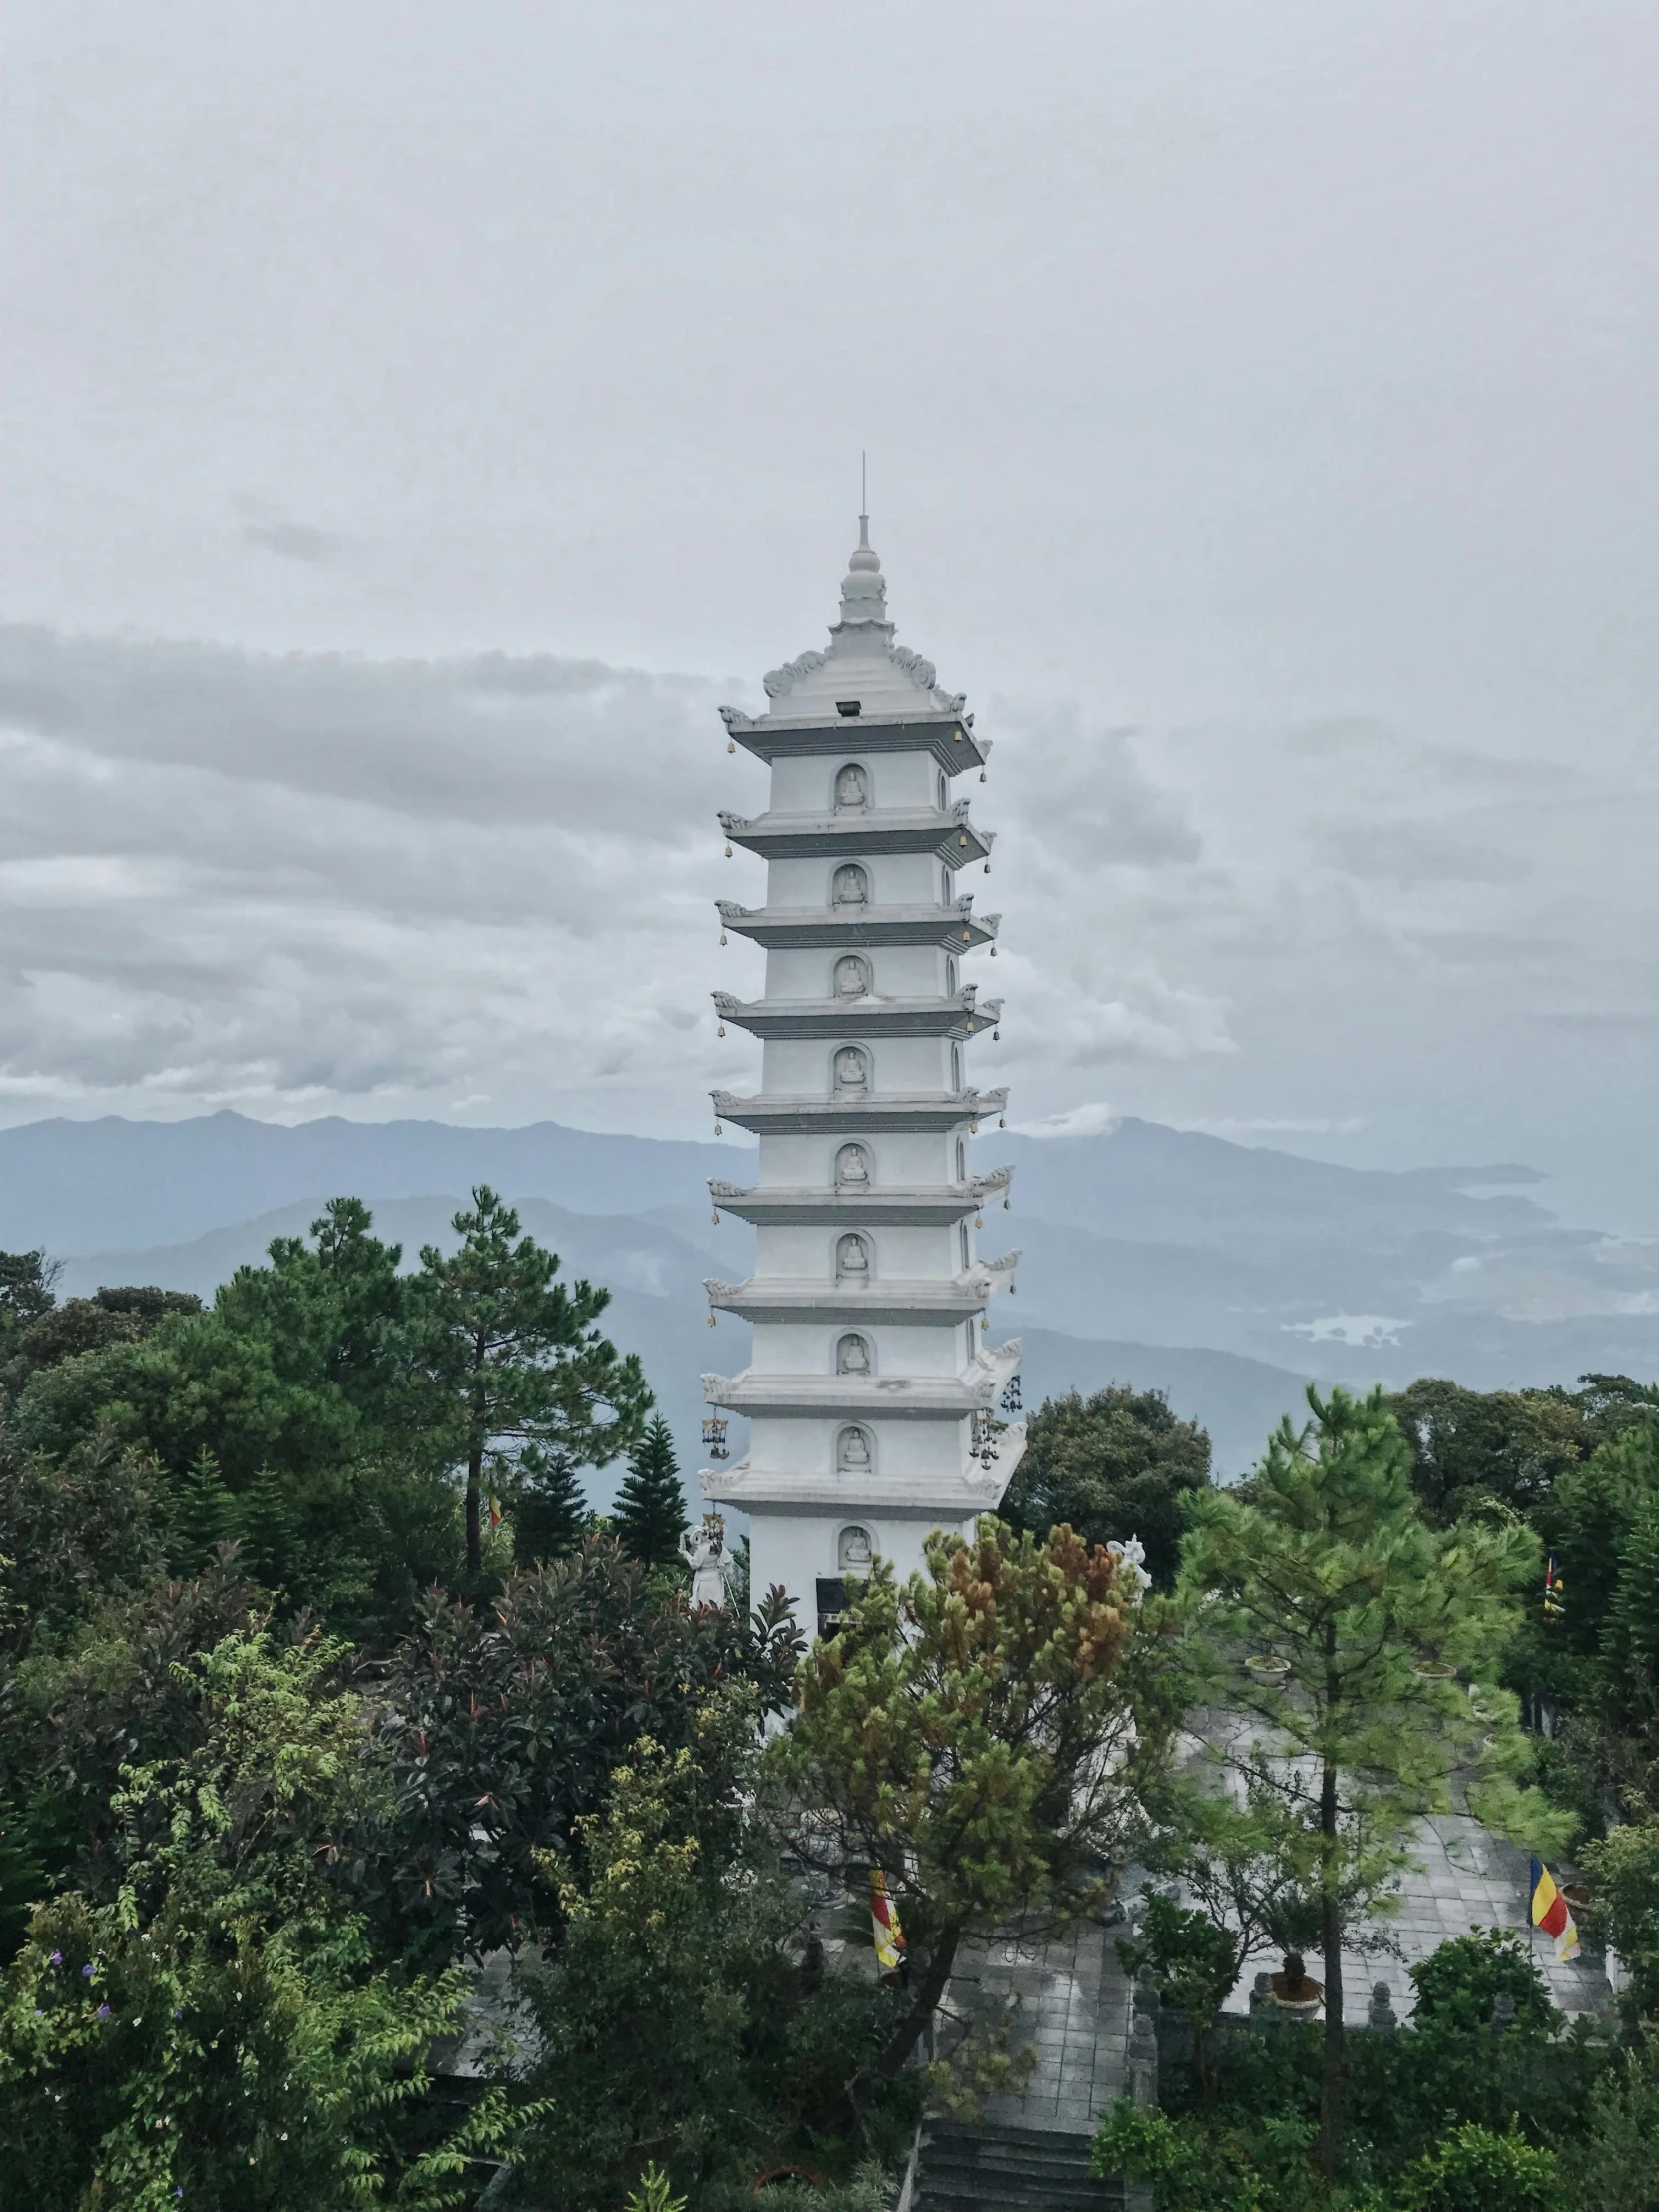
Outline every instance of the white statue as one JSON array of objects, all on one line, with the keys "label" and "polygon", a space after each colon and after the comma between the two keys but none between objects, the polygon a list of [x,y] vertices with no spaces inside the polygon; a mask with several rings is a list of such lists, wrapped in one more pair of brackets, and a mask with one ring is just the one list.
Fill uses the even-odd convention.
[{"label": "white statue", "polygon": [[867,1378],[872,1370],[868,1345],[862,1334],[850,1333],[840,1338],[837,1350],[837,1371],[842,1375]]},{"label": "white statue", "polygon": [[1115,1540],[1108,1541],[1105,1548],[1118,1564],[1118,1570],[1137,1603],[1143,1591],[1150,1586],[1151,1578],[1144,1566],[1147,1551],[1137,1536],[1133,1534],[1126,1542]]},{"label": "white statue", "polygon": [[871,1457],[867,1435],[860,1427],[849,1427],[841,1432],[838,1456],[838,1467],[840,1471],[855,1473],[867,1472],[871,1464]]},{"label": "white statue", "polygon": [[847,1187],[866,1188],[870,1181],[867,1156],[862,1146],[855,1142],[842,1147],[837,1156],[835,1174],[837,1184]]},{"label": "white statue", "polygon": [[845,1233],[838,1239],[836,1249],[836,1273],[837,1281],[860,1285],[866,1284],[869,1276],[869,1254],[864,1238],[856,1233]]},{"label": "white statue", "polygon": [[860,1047],[846,1046],[837,1051],[834,1061],[834,1079],[836,1089],[842,1091],[866,1091],[868,1081],[866,1056]]},{"label": "white statue", "polygon": [[868,903],[868,880],[864,868],[854,863],[840,865],[834,872],[832,895],[836,905],[862,905]]},{"label": "white statue", "polygon": [[870,975],[867,962],[858,955],[848,954],[837,960],[834,972],[834,992],[837,999],[850,1000],[868,995],[870,988]]},{"label": "white statue", "polygon": [[699,1526],[682,1534],[679,1549],[692,1573],[692,1602],[694,1606],[724,1607],[727,1595],[723,1562],[725,1550],[723,1518],[717,1513],[706,1513]]},{"label": "white statue", "polygon": [[864,1528],[854,1525],[842,1529],[838,1544],[838,1567],[843,1576],[867,1576],[872,1562],[872,1544],[868,1533]]},{"label": "white statue", "polygon": [[835,783],[834,802],[836,811],[861,811],[867,807],[867,781],[863,769],[855,764],[848,764],[839,771]]}]

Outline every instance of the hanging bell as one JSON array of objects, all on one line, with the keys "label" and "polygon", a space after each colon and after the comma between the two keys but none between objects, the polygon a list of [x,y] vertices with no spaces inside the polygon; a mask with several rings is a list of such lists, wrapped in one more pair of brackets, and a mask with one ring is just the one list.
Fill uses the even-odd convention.
[{"label": "hanging bell", "polygon": [[993,958],[997,956],[997,946],[993,943],[990,948],[990,956]]},{"label": "hanging bell", "polygon": [[963,833],[959,835],[959,845],[965,847],[968,842],[967,836]]},{"label": "hanging bell", "polygon": [[982,1229],[984,1225],[982,1215],[976,1215],[974,1225],[976,1229]]},{"label": "hanging bell", "polygon": [[735,741],[729,737],[727,750],[730,755],[735,752]]},{"label": "hanging bell", "polygon": [[726,1030],[724,1024],[720,1024],[717,1028],[717,1035],[723,1039],[726,1034]]},{"label": "hanging bell", "polygon": [[722,947],[726,946],[728,940],[725,932],[723,931],[720,936],[719,942]]},{"label": "hanging bell", "polygon": [[991,871],[988,859],[984,864],[984,872],[987,876]]},{"label": "hanging bell", "polygon": [[993,1030],[993,1041],[1000,1041],[1000,1028]]},{"label": "hanging bell", "polygon": [[722,1133],[722,1125],[717,1121],[714,1126],[714,1133],[718,1138]]},{"label": "hanging bell", "polygon": [[1016,1294],[1017,1285],[1010,1280],[1008,1287],[1008,1295],[1011,1297]]},{"label": "hanging bell", "polygon": [[712,1225],[719,1227],[720,1222],[720,1218],[718,1210],[712,1212],[711,1217]]},{"label": "hanging bell", "polygon": [[979,1132],[979,1126],[976,1120],[970,1124],[970,1136],[976,1136]]},{"label": "hanging bell", "polygon": [[1011,1210],[1011,1199],[1005,1198],[1003,1202],[1004,1210]]},{"label": "hanging bell", "polygon": [[716,1325],[716,1318],[712,1312],[708,1315],[708,1326],[713,1329]]},{"label": "hanging bell", "polygon": [[1005,1115],[999,1119],[999,1127],[1005,1129],[1007,1125]]},{"label": "hanging bell", "polygon": [[988,1319],[982,1316],[980,1326],[981,1333],[988,1333]]},{"label": "hanging bell", "polygon": [[730,843],[725,845],[724,856],[729,858],[733,856],[733,849]]},{"label": "hanging bell", "polygon": [[988,782],[987,773],[982,769],[981,771],[980,780],[982,784]]}]

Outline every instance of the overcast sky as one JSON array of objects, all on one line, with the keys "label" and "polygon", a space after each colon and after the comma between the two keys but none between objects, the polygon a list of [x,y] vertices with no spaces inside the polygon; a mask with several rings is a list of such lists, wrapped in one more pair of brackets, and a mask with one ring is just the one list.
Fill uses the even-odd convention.
[{"label": "overcast sky", "polygon": [[1659,18],[1645,0],[1019,6],[364,0],[0,0],[0,1119],[64,1112],[425,1113],[704,1134],[709,1083],[746,1080],[752,1048],[716,1040],[706,992],[755,980],[747,948],[717,949],[711,897],[758,895],[758,863],[722,860],[711,809],[760,802],[753,765],[726,754],[716,701],[760,702],[760,670],[822,640],[854,531],[860,447],[895,620],[999,741],[982,807],[1003,834],[978,903],[1004,912],[1005,1038],[979,1064],[1014,1083],[1020,1121],[1136,1112],[1363,1164],[1527,1159],[1582,1219],[1658,1230],[1659,851]]}]

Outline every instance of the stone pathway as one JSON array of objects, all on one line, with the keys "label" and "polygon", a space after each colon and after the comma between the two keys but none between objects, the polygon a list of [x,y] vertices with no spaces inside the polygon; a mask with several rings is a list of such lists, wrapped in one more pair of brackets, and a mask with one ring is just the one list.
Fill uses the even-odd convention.
[{"label": "stone pathway", "polygon": [[[1387,1980],[1397,2018],[1405,2019],[1414,2007],[1413,1989],[1404,1969],[1425,1957],[1447,1938],[1466,1934],[1473,1926],[1504,1928],[1526,1936],[1529,1929],[1530,1857],[1465,1817],[1447,1816],[1422,1823],[1413,1851],[1419,1870],[1404,1876],[1402,1911],[1382,1924],[1393,1935],[1403,1957],[1344,1955],[1344,2017],[1351,2024],[1363,2024],[1373,1984]],[[1573,1962],[1556,1965],[1548,1938],[1536,1932],[1532,1938],[1533,1958],[1548,1982],[1555,2002],[1567,2014],[1610,2012],[1611,1993],[1602,1956],[1585,1948]],[[1280,1954],[1264,1952],[1251,1957],[1227,2009],[1243,2013],[1257,1972],[1278,1970]],[[1317,1961],[1309,1960],[1309,1971],[1318,1973]]]},{"label": "stone pathway", "polygon": [[1130,1989],[1116,1955],[1115,1938],[1126,1931],[1122,1924],[1112,1928],[1086,1927],[1075,1936],[1047,1942],[1012,1936],[964,1950],[951,1984],[950,2004],[966,2015],[1013,1996],[1018,1999],[1014,2047],[1035,2049],[1037,2066],[1024,2096],[989,2099],[985,2118],[999,2124],[1072,2132],[1090,2131],[1104,2108],[1125,2091]]}]

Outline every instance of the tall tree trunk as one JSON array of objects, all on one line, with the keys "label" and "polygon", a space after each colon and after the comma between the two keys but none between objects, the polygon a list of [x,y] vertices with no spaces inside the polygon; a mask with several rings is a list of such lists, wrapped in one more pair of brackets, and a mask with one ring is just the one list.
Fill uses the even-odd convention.
[{"label": "tall tree trunk", "polygon": [[482,1372],[487,1352],[482,1335],[473,1339],[471,1368],[473,1377],[469,1391],[468,1414],[468,1469],[465,1507],[468,1580],[474,1583],[481,1574],[481,1474],[487,1434],[485,1424],[488,1411]]},{"label": "tall tree trunk", "polygon": [[960,1936],[953,1933],[934,1948],[913,1992],[911,2004],[900,2025],[883,2049],[874,2069],[878,2077],[891,2078],[897,2075],[907,2061],[941,2000],[952,1970]]},{"label": "tall tree trunk", "polygon": [[481,1475],[483,1454],[481,1445],[475,1445],[469,1453],[465,1508],[466,1551],[468,1577],[475,1580],[481,1573]]},{"label": "tall tree trunk", "polygon": [[[1319,2082],[1319,2169],[1329,2181],[1336,2181],[1336,2169],[1343,2158],[1343,2075],[1347,2053],[1343,2044],[1343,1918],[1336,1893],[1340,1865],[1336,1865],[1336,1761],[1327,1757],[1319,1783],[1319,1944],[1325,1965],[1325,2049]],[[1344,1687],[1336,1676],[1336,1625],[1325,1630],[1325,1711],[1329,1720]]]}]

